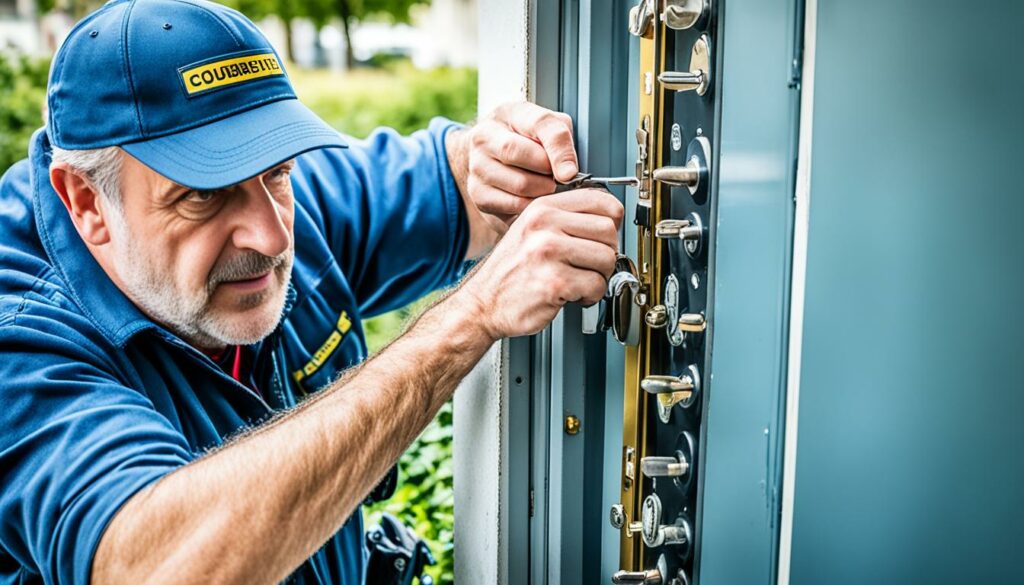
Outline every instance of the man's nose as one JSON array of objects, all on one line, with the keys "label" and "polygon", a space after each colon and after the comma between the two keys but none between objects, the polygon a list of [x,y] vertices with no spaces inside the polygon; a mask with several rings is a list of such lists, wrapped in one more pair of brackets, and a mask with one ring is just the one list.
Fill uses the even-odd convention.
[{"label": "man's nose", "polygon": [[238,214],[234,219],[233,244],[239,249],[249,249],[271,257],[277,256],[283,253],[290,247],[291,235],[283,214],[290,214],[290,209],[286,208],[287,203],[276,198],[265,186],[259,176],[239,185],[242,204],[231,212]]}]

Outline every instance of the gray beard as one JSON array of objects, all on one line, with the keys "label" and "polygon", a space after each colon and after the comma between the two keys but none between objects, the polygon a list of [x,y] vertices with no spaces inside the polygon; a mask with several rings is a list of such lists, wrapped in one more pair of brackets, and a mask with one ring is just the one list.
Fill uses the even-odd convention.
[{"label": "gray beard", "polygon": [[[171,279],[162,274],[155,262],[151,262],[139,246],[121,214],[116,211],[107,223],[116,237],[114,248],[115,262],[127,295],[148,316],[195,347],[204,348],[254,344],[268,336],[276,327],[282,315],[293,261],[293,248],[274,259],[253,251],[213,270],[204,289],[196,291],[180,291]],[[284,285],[271,291],[257,293],[242,299],[244,309],[266,304],[268,315],[273,309],[272,317],[262,324],[250,321],[240,326],[216,315],[209,306],[211,296],[220,282],[253,276],[272,268],[275,281],[284,278]]]}]

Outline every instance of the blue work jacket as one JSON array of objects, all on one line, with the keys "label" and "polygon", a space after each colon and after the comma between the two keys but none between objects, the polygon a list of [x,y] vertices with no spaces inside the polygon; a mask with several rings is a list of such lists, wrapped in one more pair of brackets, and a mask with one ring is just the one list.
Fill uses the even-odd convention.
[{"label": "blue work jacket", "polygon": [[[94,551],[109,520],[132,495],[242,431],[299,402],[367,355],[361,319],[398,308],[430,291],[454,282],[461,274],[469,236],[465,211],[445,156],[444,137],[454,124],[437,118],[426,130],[405,138],[388,129],[375,132],[365,141],[349,140],[350,149],[324,149],[300,155],[292,175],[295,198],[295,261],[285,314],[275,331],[255,347],[254,379],[262,398],[224,373],[212,360],[145,316],[111,281],[85,246],[47,176],[51,151],[44,131],[34,135],[28,159],[15,164],[0,180],[0,583],[88,584]],[[341,529],[288,579],[288,583],[353,585],[364,583],[366,562],[361,513],[357,510]]]}]

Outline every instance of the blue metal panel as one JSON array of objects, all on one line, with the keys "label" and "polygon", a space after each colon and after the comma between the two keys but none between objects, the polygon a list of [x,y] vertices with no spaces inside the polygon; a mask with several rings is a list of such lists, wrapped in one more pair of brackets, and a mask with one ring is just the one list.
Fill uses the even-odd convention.
[{"label": "blue metal panel", "polygon": [[810,217],[791,582],[796,584],[927,583],[1020,583],[1019,560],[1024,528],[1024,375],[1020,354],[1024,344],[1024,187],[1023,42],[1024,4],[1015,1],[964,3],[951,0],[871,1],[819,0]]},{"label": "blue metal panel", "polygon": [[716,175],[718,181],[717,254],[712,264],[714,283],[711,321],[713,350],[704,458],[703,514],[699,582],[713,584],[767,584],[774,580],[780,469],[778,454],[782,435],[780,420],[785,372],[787,309],[793,204],[793,176],[798,91],[790,87],[796,20],[793,0],[726,0],[722,17],[724,36],[716,42],[722,64],[720,141]]}]

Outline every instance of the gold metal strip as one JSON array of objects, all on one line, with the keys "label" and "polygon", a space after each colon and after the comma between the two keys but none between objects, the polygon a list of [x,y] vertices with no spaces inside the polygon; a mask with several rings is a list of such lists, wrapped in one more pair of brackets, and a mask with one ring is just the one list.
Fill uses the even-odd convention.
[{"label": "gold metal strip", "polygon": [[[621,500],[625,514],[625,523],[621,532],[620,567],[625,570],[642,571],[644,544],[639,534],[631,529],[631,525],[640,522],[639,514],[644,496],[640,461],[647,453],[647,400],[639,382],[650,373],[650,348],[652,340],[652,330],[644,325],[642,315],[640,321],[642,329],[639,347],[627,347],[625,359],[623,443],[623,474],[621,488]],[[656,17],[647,35],[640,37],[639,98],[639,121],[642,127],[645,119],[650,121],[647,129],[646,162],[647,178],[641,177],[641,192],[646,184],[649,190],[645,197],[642,192],[639,205],[650,205],[651,227],[661,218],[660,184],[648,178],[651,170],[660,166],[661,156],[660,138],[663,124],[663,108],[657,76],[663,66],[665,45],[664,24]],[[638,226],[637,266],[647,307],[660,295],[660,249],[650,227]],[[632,479],[627,477],[626,455],[632,449]]]}]

